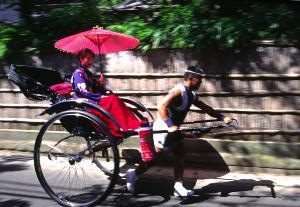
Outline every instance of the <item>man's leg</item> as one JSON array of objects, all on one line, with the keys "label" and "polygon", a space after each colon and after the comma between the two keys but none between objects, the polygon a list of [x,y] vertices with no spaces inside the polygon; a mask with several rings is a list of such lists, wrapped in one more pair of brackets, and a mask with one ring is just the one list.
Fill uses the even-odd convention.
[{"label": "man's leg", "polygon": [[174,162],[175,160],[174,167],[174,175],[175,179],[174,190],[174,195],[177,196],[181,196],[185,197],[186,196],[190,196],[194,195],[194,192],[192,190],[188,190],[185,188],[184,188],[182,184],[183,180],[184,171],[185,157],[185,150],[183,141],[180,141],[180,142],[170,148],[170,149],[174,156]]},{"label": "man's leg", "polygon": [[137,179],[139,175],[141,175],[145,172],[152,166],[153,166],[159,161],[161,156],[160,155],[160,151],[162,151],[158,148],[155,148],[156,154],[154,159],[148,162],[145,162],[141,161],[135,170],[135,171],[132,172],[127,174],[126,176],[127,188],[129,192],[133,193],[134,191],[134,186]]},{"label": "man's leg", "polygon": [[185,154],[184,144],[183,141],[182,141],[171,147],[170,148],[170,149],[174,156],[174,172],[175,182],[180,181],[184,180],[183,179],[184,170]]},{"label": "man's leg", "polygon": [[[146,163],[144,162],[139,163],[138,167],[136,168],[134,172],[129,173],[126,175],[127,187],[128,191],[133,192],[134,192],[134,184],[138,176],[142,174],[148,170],[151,166],[155,165],[159,161],[162,156],[161,157],[162,150],[164,147],[165,140],[168,134],[169,133],[159,133],[155,134],[154,132],[153,137],[153,139],[156,153],[155,158],[149,162]],[[166,130],[169,128],[168,127],[164,121],[160,119],[158,119],[154,122],[153,127],[153,131],[162,130]]]}]

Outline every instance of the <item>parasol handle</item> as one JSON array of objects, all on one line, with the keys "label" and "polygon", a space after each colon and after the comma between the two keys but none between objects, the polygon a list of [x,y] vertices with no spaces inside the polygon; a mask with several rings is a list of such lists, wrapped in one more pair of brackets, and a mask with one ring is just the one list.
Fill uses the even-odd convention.
[{"label": "parasol handle", "polygon": [[97,46],[98,44],[98,49],[99,59],[100,73],[102,74],[103,73],[102,68],[101,58],[100,47],[100,42],[99,35],[97,35],[97,39],[98,43]]},{"label": "parasol handle", "polygon": [[[99,54],[99,61],[100,73],[102,76],[103,73],[101,59],[101,54]],[[100,50],[100,49],[99,48],[99,50]]]}]

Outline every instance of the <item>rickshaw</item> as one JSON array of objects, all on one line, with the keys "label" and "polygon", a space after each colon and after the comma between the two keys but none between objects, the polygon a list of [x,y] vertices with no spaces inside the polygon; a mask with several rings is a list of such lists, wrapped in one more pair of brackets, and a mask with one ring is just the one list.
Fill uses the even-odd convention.
[{"label": "rickshaw", "polygon": [[[72,99],[69,94],[60,94],[51,90],[51,86],[58,84],[68,84],[66,79],[62,77],[58,71],[47,68],[40,68],[24,65],[11,65],[10,67],[8,79],[19,87],[22,93],[29,99],[35,101],[50,101],[51,105],[38,115],[51,115],[41,128],[37,136],[34,147],[34,166],[37,177],[41,185],[49,196],[62,206],[92,206],[104,200],[111,193],[119,178],[120,166],[120,157],[118,147],[125,139],[134,135],[138,135],[136,131],[123,131],[124,139],[117,139],[112,136],[103,120],[93,114],[88,112],[87,109],[92,109],[96,110],[109,119],[122,131],[121,127],[115,119],[109,113],[99,106],[90,102],[85,99]],[[153,123],[153,116],[149,110],[139,102],[126,98],[121,98],[131,109],[138,118],[142,120],[147,119],[151,126]],[[190,128],[182,129],[182,131],[195,132],[201,133],[208,132],[214,128],[219,128],[228,127],[228,125],[218,125],[204,128]],[[152,133],[161,133],[167,131],[156,131]],[[206,122],[205,121],[195,121],[194,123]]]}]

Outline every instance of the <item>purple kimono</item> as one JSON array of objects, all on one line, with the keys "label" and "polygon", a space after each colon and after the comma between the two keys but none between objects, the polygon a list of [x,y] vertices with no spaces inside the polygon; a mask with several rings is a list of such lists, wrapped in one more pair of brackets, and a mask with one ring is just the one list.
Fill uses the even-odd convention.
[{"label": "purple kimono", "polygon": [[72,87],[75,92],[73,95],[73,98],[85,98],[97,103],[98,103],[101,97],[101,93],[95,93],[100,86],[98,81],[96,77],[87,69],[83,67],[78,67],[74,72],[71,79]]}]

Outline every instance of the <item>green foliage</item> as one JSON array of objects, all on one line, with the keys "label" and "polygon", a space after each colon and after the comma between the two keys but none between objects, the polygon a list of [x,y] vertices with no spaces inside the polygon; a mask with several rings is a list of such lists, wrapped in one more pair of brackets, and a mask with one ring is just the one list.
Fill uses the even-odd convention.
[{"label": "green foliage", "polygon": [[13,58],[13,56],[17,56],[20,52],[20,48],[24,49],[22,50],[24,51],[29,50],[29,46],[30,46],[32,42],[31,39],[31,32],[22,25],[21,24],[19,25],[11,26],[1,29],[0,36],[0,58],[4,57],[7,54],[11,54]]},{"label": "green foliage", "polygon": [[15,31],[14,28],[10,27],[9,27],[2,29],[0,32],[0,36],[1,40],[0,45],[0,57],[3,57],[6,52],[7,48],[6,46],[8,43],[8,42],[12,40],[12,36],[11,33],[12,35]]},{"label": "green foliage", "polygon": [[112,6],[124,2],[124,0],[101,0],[79,1],[85,3],[79,4],[67,5],[54,8],[41,10],[38,17],[30,16],[36,8],[35,4],[48,4],[54,1],[43,1],[33,0],[28,4],[21,4],[22,21],[15,25],[3,26],[0,33],[0,57],[7,56],[13,56],[17,53],[32,52],[44,52],[55,51],[53,44],[60,38],[82,31],[90,29],[95,25],[137,37],[141,43],[139,48],[146,51],[152,48],[166,47],[171,48],[192,48],[202,50],[234,50],[251,46],[254,40],[262,40],[269,39],[279,43],[287,43],[292,42],[298,44],[300,37],[300,3],[272,3],[265,1],[232,1],[220,0],[206,1],[202,0],[180,1],[148,1],[153,2],[149,8],[132,11],[121,11],[113,10]]},{"label": "green foliage", "polygon": [[148,25],[146,21],[137,17],[135,17],[127,21],[120,22],[120,23],[109,26],[106,28],[108,29],[137,37],[140,41],[142,50],[146,50],[150,48],[151,41],[152,39],[151,38],[155,32],[157,32],[155,28],[150,25]]}]

